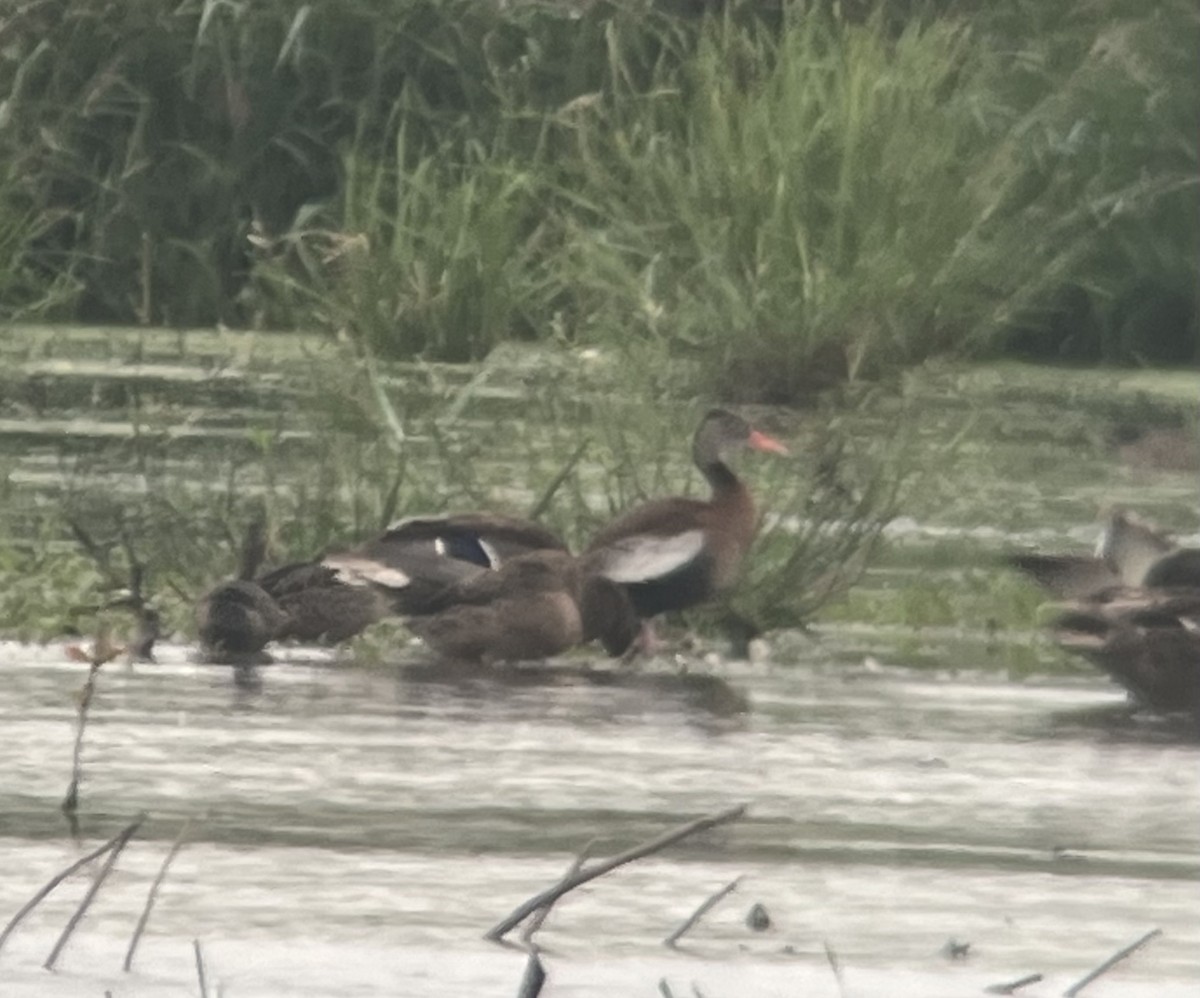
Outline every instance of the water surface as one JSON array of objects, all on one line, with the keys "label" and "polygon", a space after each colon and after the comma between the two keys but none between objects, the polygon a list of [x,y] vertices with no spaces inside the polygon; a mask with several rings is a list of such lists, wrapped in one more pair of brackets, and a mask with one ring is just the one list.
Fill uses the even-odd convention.
[{"label": "water surface", "polygon": [[[311,650],[261,671],[261,688],[240,688],[225,668],[191,663],[185,648],[167,646],[158,665],[105,667],[87,731],[81,813],[88,842],[109,836],[139,810],[150,815],[53,975],[38,969],[86,885],[77,877],[36,910],[0,954],[0,994],[9,995],[196,994],[192,939],[202,942],[210,983],[229,995],[516,995],[524,957],[480,937],[522,900],[554,882],[586,841],[598,855],[618,851],[695,817],[746,802],[748,816],[600,879],[563,899],[540,936],[550,977],[545,996],[657,995],[660,978],[677,994],[760,996],[839,993],[822,947],[828,942],[843,964],[848,995],[962,995],[1039,970],[1047,979],[1023,994],[1053,996],[1115,950],[1156,926],[1165,934],[1086,992],[1096,996],[1193,995],[1200,976],[1200,788],[1195,777],[1200,750],[1152,725],[1120,725],[1105,717],[1121,695],[1101,680],[1010,680],[837,664],[823,649],[788,667],[731,663],[717,669],[738,696],[717,695],[720,684],[662,679],[652,687],[578,680],[575,671],[546,670],[520,682],[388,665],[366,669]],[[83,673],[60,649],[7,645],[0,648],[6,690],[0,807],[0,916],[6,919],[45,881],[79,854],[57,809],[69,775],[74,701]],[[145,892],[182,819],[204,817],[167,879],[132,976],[119,970]],[[739,875],[743,884],[671,953],[660,942],[704,897]],[[754,934],[743,922],[755,900],[771,912],[772,929]],[[967,959],[951,962],[940,951],[949,938],[972,943]]]}]

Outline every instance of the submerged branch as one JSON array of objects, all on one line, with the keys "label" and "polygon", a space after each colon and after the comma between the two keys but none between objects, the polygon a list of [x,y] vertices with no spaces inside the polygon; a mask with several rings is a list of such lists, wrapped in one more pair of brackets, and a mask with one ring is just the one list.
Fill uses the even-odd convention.
[{"label": "submerged branch", "polygon": [[846,994],[844,979],[840,959],[830,943],[826,940],[822,940],[822,944],[827,961],[835,978],[840,998],[845,998]]},{"label": "submerged branch", "polygon": [[543,965],[537,952],[530,951],[516,998],[538,998],[547,976]]},{"label": "submerged branch", "polygon": [[205,967],[200,943],[198,939],[194,939],[193,942],[194,955],[198,979],[200,998],[208,998]]},{"label": "submerged branch", "polygon": [[79,789],[82,773],[82,746],[89,708],[94,694],[96,678],[102,663],[90,662],[89,672],[80,696],[77,718],[76,734],[73,748],[72,763],[72,774],[68,789],[60,807],[71,823],[73,833],[77,834],[78,830],[76,816],[78,805]]},{"label": "submerged branch", "polygon": [[[532,938],[541,928],[553,907],[554,901],[537,909],[529,920],[521,936],[521,942],[528,950],[536,951],[536,946],[533,942]],[[575,876],[589,857],[592,849],[595,845],[597,840],[593,839],[588,841],[576,855],[561,879],[559,883],[565,883]]]},{"label": "submerged branch", "polygon": [[705,899],[685,921],[663,940],[663,945],[674,949],[678,940],[699,922],[703,916],[737,888],[743,877],[740,875],[733,880]]},{"label": "submerged branch", "polygon": [[22,919],[63,881],[95,859],[114,848],[120,840],[127,839],[144,819],[146,814],[142,814],[131,824],[94,850],[83,856],[56,875],[27,902],[14,916],[0,933],[0,950]]},{"label": "submerged branch", "polygon": [[659,851],[697,832],[709,829],[741,817],[745,812],[748,805],[741,804],[727,810],[692,821],[649,841],[610,858],[596,863],[591,867],[563,880],[526,901],[485,934],[485,938],[498,942],[508,932],[538,909],[551,904],[570,891],[621,866]]},{"label": "submerged branch", "polygon": [[1155,928],[1145,934],[1133,943],[1119,950],[1073,985],[1064,992],[1064,998],[1073,998],[1092,982],[1101,976],[1156,937],[1162,934],[1162,928]]},{"label": "submerged branch", "polygon": [[115,865],[117,859],[130,839],[147,817],[143,812],[110,842],[108,858],[74,913],[71,917],[43,965],[45,969],[52,970],[63,949]]},{"label": "submerged branch", "polygon": [[1029,985],[1042,981],[1044,976],[1040,973],[1036,972],[1024,976],[1013,981],[988,986],[984,988],[985,994],[1012,995],[1018,990]]},{"label": "submerged branch", "polygon": [[61,807],[71,825],[73,835],[78,835],[78,824],[76,815],[81,777],[81,757],[83,737],[90,705],[94,695],[96,679],[99,669],[106,663],[117,657],[125,649],[112,643],[107,633],[103,632],[96,636],[90,653],[79,646],[72,645],[67,648],[67,654],[72,660],[89,663],[89,673],[80,695],[76,736],[73,750],[72,777]]},{"label": "submerged branch", "polygon": [[131,969],[132,962],[141,937],[147,924],[159,890],[174,859],[184,842],[192,820],[188,819],[183,823],[175,840],[165,858],[156,877],[149,890],[144,907],[133,933],[123,964],[123,970],[128,973]]}]

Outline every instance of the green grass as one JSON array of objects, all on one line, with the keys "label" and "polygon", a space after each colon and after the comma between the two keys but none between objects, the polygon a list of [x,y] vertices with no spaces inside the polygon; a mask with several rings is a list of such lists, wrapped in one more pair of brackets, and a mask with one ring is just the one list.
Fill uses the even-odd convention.
[{"label": "green grass", "polygon": [[[639,353],[503,348],[472,369],[368,360],[317,339],[198,332],[25,328],[4,341],[0,419],[86,419],[133,424],[136,434],[99,444],[69,435],[39,445],[56,463],[30,465],[28,446],[0,437],[0,614],[7,635],[44,638],[85,631],[117,614],[103,608],[130,579],[130,552],[147,567],[147,584],[172,629],[190,634],[192,601],[235,567],[241,530],[260,505],[270,514],[273,562],[305,557],[370,536],[395,516],[432,511],[480,508],[538,515],[578,547],[605,521],[644,498],[705,490],[687,458],[687,441],[706,400],[688,395],[695,365],[669,359],[660,343]],[[791,458],[747,454],[739,464],[769,516],[739,586],[720,603],[690,615],[686,624],[722,643],[815,621],[835,633],[850,624],[877,630],[867,652],[895,660],[902,643],[916,660],[937,664],[947,633],[989,650],[987,661],[1019,673],[1060,660],[1027,638],[1046,615],[1040,593],[1001,565],[999,554],[1012,546],[1082,552],[1090,546],[1083,532],[1107,502],[1125,502],[1169,530],[1196,531],[1194,474],[1125,468],[1118,460],[1112,431],[1124,425],[1196,427],[1194,405],[1174,372],[1111,374],[1003,364],[978,367],[928,365],[892,388],[855,389],[808,410],[749,408],[749,416],[792,445]],[[110,555],[107,570],[85,556],[66,527],[75,518]],[[232,438],[176,437],[168,430],[241,427]],[[166,377],[126,368],[135,359],[203,377]],[[31,468],[60,472],[59,485],[32,486],[20,475]],[[905,534],[881,537],[883,524],[895,513],[917,521]],[[87,361],[86,374],[70,367],[74,356]]]},{"label": "green grass", "polygon": [[933,355],[1025,354],[1127,363],[1196,361],[1200,345],[1194,265],[1200,240],[1200,189],[1194,133],[1200,90],[1192,65],[1200,40],[1200,14],[1190,1],[1085,0],[859,6],[791,4],[766,14],[750,3],[695,17],[633,0],[576,5],[428,0],[182,3],[61,0],[27,6],[6,24],[0,56],[0,307],[3,313],[142,324],[276,326],[346,334],[381,356],[479,360],[500,342],[524,340],[655,346],[696,362],[692,389],[733,400],[805,401],[817,390],[856,377],[879,377]]},{"label": "green grass", "polygon": [[[72,433],[38,443],[40,453],[57,455],[52,481],[40,486],[21,480],[31,466],[19,437],[0,436],[0,444],[19,443],[0,475],[0,608],[8,634],[47,637],[76,632],[113,616],[102,608],[129,586],[140,563],[144,582],[171,629],[192,633],[191,606],[211,584],[234,573],[243,527],[262,508],[271,526],[271,563],[305,558],[370,537],[399,516],[450,510],[488,509],[541,517],[578,549],[609,518],[646,497],[703,492],[703,483],[688,459],[688,443],[704,403],[671,399],[654,386],[665,359],[647,356],[637,369],[545,352],[498,351],[466,381],[453,370],[365,360],[346,345],[297,354],[286,339],[241,344],[221,361],[212,334],[199,334],[197,355],[174,355],[160,332],[124,344],[107,372],[92,359],[84,376],[69,365],[74,343],[65,331],[42,338],[26,332],[27,353],[5,372],[2,418],[34,423],[44,419],[126,424],[132,432],[102,441]],[[797,532],[769,525],[747,586],[731,601],[691,620],[705,630],[747,633],[800,620],[853,583],[879,530],[891,513],[899,473],[886,436],[871,444],[852,444],[835,422],[800,432],[776,415],[769,425],[821,457],[810,467],[800,451],[791,459],[744,463],[767,508],[782,518],[808,524]],[[150,378],[123,368],[125,350],[139,350],[176,368],[199,363],[214,372],[211,378]],[[90,567],[67,527],[74,522],[103,554]],[[87,355],[96,344],[83,330],[78,349]],[[42,366],[46,354],[61,361],[56,374]],[[270,362],[272,342],[281,348],[275,365]]]}]

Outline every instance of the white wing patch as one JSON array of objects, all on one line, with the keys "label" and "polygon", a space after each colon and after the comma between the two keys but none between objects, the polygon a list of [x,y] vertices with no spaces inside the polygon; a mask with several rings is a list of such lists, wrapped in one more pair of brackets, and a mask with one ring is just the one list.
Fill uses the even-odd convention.
[{"label": "white wing patch", "polygon": [[476,537],[477,542],[490,562],[489,567],[494,570],[498,569],[501,565],[501,560],[499,555],[495,548],[481,537]]},{"label": "white wing patch", "polygon": [[703,530],[696,529],[670,536],[638,535],[617,541],[604,548],[600,574],[614,582],[629,583],[649,581],[669,574],[685,566],[699,556],[704,549],[705,537]]},{"label": "white wing patch", "polygon": [[335,556],[325,558],[322,564],[335,570],[339,580],[350,585],[361,586],[372,584],[394,589],[404,588],[410,584],[411,578],[402,571],[375,561],[351,556]]}]

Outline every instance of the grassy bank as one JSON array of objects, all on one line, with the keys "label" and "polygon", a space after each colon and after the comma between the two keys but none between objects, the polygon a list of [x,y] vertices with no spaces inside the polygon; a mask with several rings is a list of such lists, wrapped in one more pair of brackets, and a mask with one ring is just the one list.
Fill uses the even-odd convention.
[{"label": "grassy bank", "polygon": [[[190,635],[192,602],[209,586],[234,572],[241,533],[250,517],[264,507],[273,526],[271,560],[274,564],[357,542],[399,515],[475,507],[538,516],[578,546],[610,517],[641,499],[703,488],[687,460],[687,441],[702,403],[689,394],[694,368],[658,353],[630,366],[619,351],[502,349],[478,366],[368,362],[317,337],[38,327],[11,331],[0,355],[0,626],[4,635],[48,639],[92,627],[99,617],[126,626],[125,613],[99,610],[130,584],[134,562],[171,628]],[[1117,375],[1007,364],[978,367],[927,365],[891,386],[848,390],[815,409],[751,408],[752,416],[792,445],[793,457],[741,462],[768,516],[742,583],[724,603],[691,620],[708,633],[743,640],[750,631],[825,622],[852,636],[867,627],[865,654],[902,645],[913,659],[945,647],[947,634],[995,649],[1006,668],[1044,667],[1047,656],[1027,636],[1038,621],[1039,595],[1001,566],[999,554],[1015,548],[1087,551],[1096,516],[1107,503],[1125,503],[1172,531],[1196,532],[1194,373],[1143,372]],[[102,557],[82,546],[71,523],[88,533]]]},{"label": "grassy bank", "polygon": [[[285,336],[121,331],[23,328],[4,346],[0,390],[0,623],[6,634],[48,638],[91,626],[103,606],[138,582],[174,629],[190,634],[192,606],[206,588],[235,571],[243,529],[262,510],[271,525],[270,564],[308,558],[367,539],[397,517],[451,510],[486,509],[536,517],[556,529],[577,549],[615,514],[646,498],[702,489],[688,459],[688,442],[704,404],[666,389],[659,372],[672,366],[662,355],[631,369],[614,354],[501,350],[476,367],[362,360],[345,346]],[[891,511],[900,482],[901,430],[895,427],[873,439],[851,440],[832,409],[804,416],[759,412],[769,427],[792,438],[808,457],[747,464],[765,505],[783,520],[765,524],[766,546],[748,590],[703,618],[703,626],[738,634],[803,619],[854,582]]]},{"label": "grassy bank", "polygon": [[729,399],[793,402],[842,379],[885,373],[935,354],[987,355],[1003,350],[1095,360],[1194,362],[1199,343],[1194,273],[1200,212],[1194,135],[1200,92],[1191,64],[1200,39],[1200,16],[1187,1],[884,5],[843,16],[839,4],[730,4],[701,15],[641,2],[491,5],[460,0],[223,4],[50,0],[25,6],[4,24],[0,61],[0,300],[6,313],[124,323],[265,325],[344,332],[380,355],[467,361],[510,339],[628,346],[646,342],[697,362],[698,386]]}]

